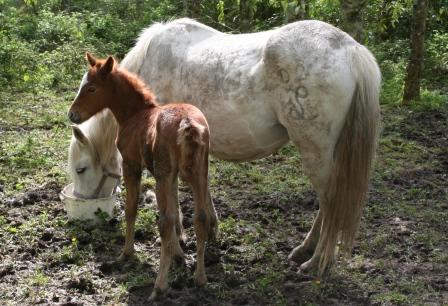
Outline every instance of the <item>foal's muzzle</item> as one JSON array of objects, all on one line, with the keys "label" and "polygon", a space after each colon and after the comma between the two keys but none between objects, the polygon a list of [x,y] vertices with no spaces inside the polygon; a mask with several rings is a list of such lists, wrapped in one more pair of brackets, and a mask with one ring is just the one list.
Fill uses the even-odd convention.
[{"label": "foal's muzzle", "polygon": [[68,116],[70,120],[71,121],[76,124],[82,123],[81,122],[81,117],[78,112],[70,111],[68,112]]}]

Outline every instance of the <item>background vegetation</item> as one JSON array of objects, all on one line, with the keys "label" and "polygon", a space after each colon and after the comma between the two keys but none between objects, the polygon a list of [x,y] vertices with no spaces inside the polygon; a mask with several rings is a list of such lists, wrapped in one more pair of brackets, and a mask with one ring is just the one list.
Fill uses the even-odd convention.
[{"label": "background vegetation", "polygon": [[[403,88],[410,51],[409,42],[413,5],[413,0],[366,0],[361,16],[366,44],[376,57],[383,73],[381,98],[384,126],[372,188],[354,258],[346,268],[339,269],[324,282],[296,273],[297,267],[286,264],[286,255],[304,236],[309,228],[316,205],[310,184],[300,169],[300,157],[291,145],[275,155],[253,163],[233,164],[212,160],[212,190],[221,218],[221,241],[210,249],[217,254],[207,262],[212,284],[203,291],[193,291],[190,276],[179,276],[173,280],[174,287],[188,297],[179,303],[194,303],[200,299],[206,304],[220,301],[225,304],[265,303],[276,304],[407,304],[448,304],[447,180],[448,82],[448,4],[446,0],[429,0],[421,94],[421,99],[406,106],[402,104]],[[68,181],[65,169],[70,132],[66,112],[86,68],[84,55],[87,50],[101,57],[110,54],[122,59],[143,28],[155,22],[190,16],[219,30],[234,33],[265,30],[304,18],[318,19],[342,26],[341,0],[282,1],[278,0],[171,1],[138,0],[134,1],[32,0],[0,0],[0,300],[1,304],[60,303],[100,303],[137,302],[149,296],[157,267],[157,247],[153,247],[157,233],[155,222],[157,215],[149,200],[143,206],[138,222],[140,263],[122,268],[106,262],[117,255],[123,243],[121,214],[115,223],[100,229],[90,229],[67,223],[56,192]],[[180,197],[187,208],[192,198],[185,188]],[[144,189],[152,188],[153,180],[146,177]],[[187,252],[191,254],[195,249],[187,243]],[[181,294],[175,291],[171,299],[178,299]],[[191,211],[186,208],[187,221]]]}]

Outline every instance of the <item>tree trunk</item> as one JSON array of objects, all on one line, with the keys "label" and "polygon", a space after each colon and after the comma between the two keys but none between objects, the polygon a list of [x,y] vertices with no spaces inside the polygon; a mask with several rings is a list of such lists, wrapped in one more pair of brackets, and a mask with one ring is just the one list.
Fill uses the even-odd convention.
[{"label": "tree trunk", "polygon": [[342,29],[351,35],[354,39],[360,43],[364,43],[365,36],[363,26],[362,13],[366,4],[366,0],[341,0],[342,21],[341,25]]},{"label": "tree trunk", "polygon": [[198,19],[201,15],[201,1],[199,0],[183,0],[184,14],[188,17],[195,19]]},{"label": "tree trunk", "polygon": [[413,12],[410,42],[411,53],[407,68],[407,75],[405,81],[403,100],[403,104],[407,104],[412,100],[420,100],[420,84],[423,65],[424,49],[424,41],[426,26],[426,21],[428,6],[428,0],[414,0]]},{"label": "tree trunk", "polygon": [[240,14],[240,32],[243,33],[251,32],[254,14],[253,5],[252,0],[240,0],[239,8]]},{"label": "tree trunk", "polygon": [[300,20],[304,20],[309,19],[309,7],[308,0],[300,0],[298,3],[298,9],[297,19]]}]

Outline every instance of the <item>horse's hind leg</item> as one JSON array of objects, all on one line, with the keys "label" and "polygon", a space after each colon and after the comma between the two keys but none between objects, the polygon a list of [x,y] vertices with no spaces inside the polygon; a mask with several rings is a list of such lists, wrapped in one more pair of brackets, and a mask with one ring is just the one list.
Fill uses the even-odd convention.
[{"label": "horse's hind leg", "polygon": [[317,194],[320,208],[314,220],[313,225],[302,244],[293,249],[288,258],[302,264],[300,269],[307,270],[317,270],[321,255],[317,248],[320,238],[322,223],[325,218],[322,207],[327,203],[326,198],[327,187],[332,167],[334,142],[333,138],[321,129],[308,130],[296,127],[293,131],[288,130],[291,139],[299,150],[301,155],[301,160],[305,174],[309,177],[312,184]]},{"label": "horse's hind leg", "polygon": [[298,246],[294,248],[288,257],[288,259],[294,261],[299,264],[301,264],[307,261],[311,258],[314,253],[316,247],[319,240],[320,232],[322,221],[322,213],[320,209],[315,218],[311,229],[306,236],[305,240]]},{"label": "horse's hind leg", "polygon": [[301,146],[302,162],[305,172],[308,176],[317,194],[320,208],[310,231],[301,245],[295,248],[290,255],[290,258],[296,259],[298,263],[301,263],[301,269],[305,271],[318,269],[321,255],[317,249],[321,235],[322,223],[325,218],[323,207],[327,203],[326,194],[332,161],[331,154],[332,148],[324,147],[319,148],[314,146],[308,147]]}]

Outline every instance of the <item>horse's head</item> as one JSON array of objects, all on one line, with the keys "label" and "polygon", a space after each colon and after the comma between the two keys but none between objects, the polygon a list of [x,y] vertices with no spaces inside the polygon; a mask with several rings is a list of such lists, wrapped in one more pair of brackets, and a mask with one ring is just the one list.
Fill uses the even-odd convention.
[{"label": "horse's head", "polygon": [[90,65],[89,69],[82,79],[78,93],[70,108],[68,115],[69,119],[74,123],[78,124],[85,121],[103,109],[107,107],[114,97],[114,86],[111,74],[114,70],[116,65],[116,62],[114,58],[110,56],[105,60],[98,60],[90,54],[86,52],[86,58]]},{"label": "horse's head", "polygon": [[[109,196],[113,193],[121,175],[121,156],[113,143],[113,150],[108,154],[104,154],[99,147],[100,144],[95,143],[88,137],[84,134],[80,127],[73,125],[73,135],[70,146],[69,153],[69,171],[73,181],[73,193],[76,197],[83,198],[99,198]],[[91,120],[98,120],[96,118]]]}]

